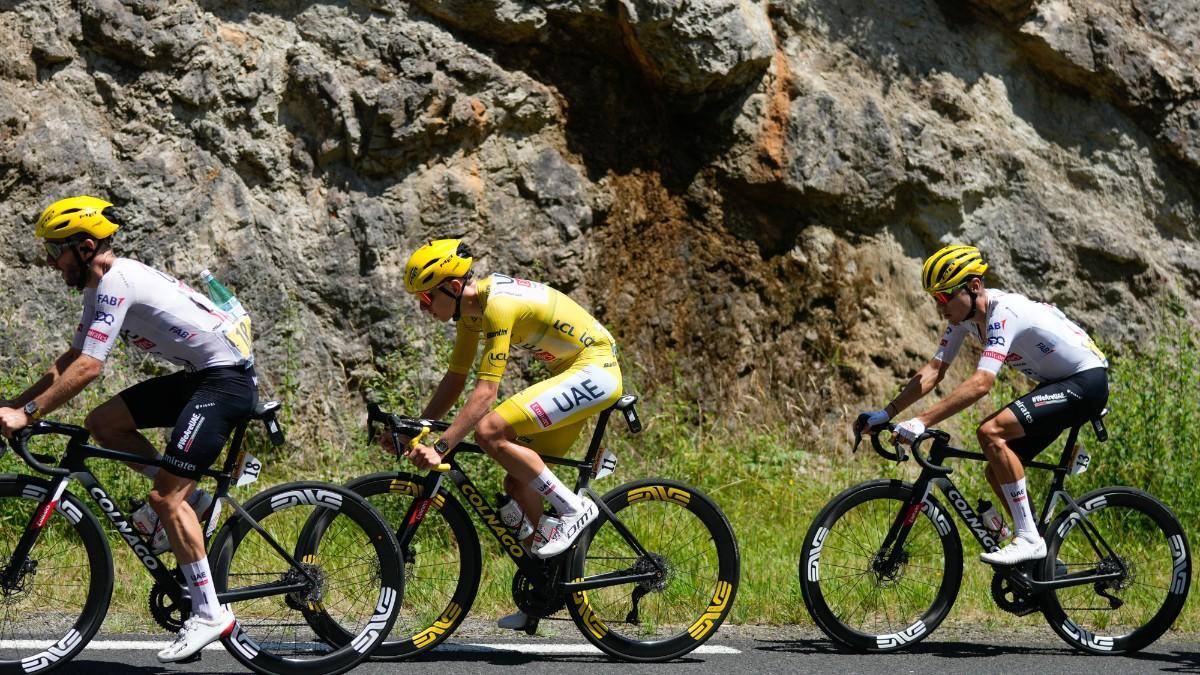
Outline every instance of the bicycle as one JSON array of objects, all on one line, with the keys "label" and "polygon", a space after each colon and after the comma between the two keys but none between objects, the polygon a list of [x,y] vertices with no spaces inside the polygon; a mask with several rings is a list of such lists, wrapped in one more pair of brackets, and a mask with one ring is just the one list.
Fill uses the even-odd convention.
[{"label": "bicycle", "polygon": [[[360,663],[384,640],[394,622],[403,596],[403,562],[390,528],[364,499],[339,486],[311,481],[282,484],[256,494],[242,505],[228,493],[232,484],[248,485],[258,478],[263,465],[243,450],[242,443],[250,420],[262,420],[276,446],[284,440],[276,418],[278,402],[261,403],[236,428],[222,469],[202,472],[217,481],[213,504],[227,504],[233,511],[213,537],[220,509],[214,508],[204,528],[213,581],[221,603],[233,603],[238,622],[222,642],[229,653],[245,666],[259,673],[340,673]],[[112,551],[94,510],[65,488],[77,480],[154,580],[148,602],[150,614],[166,630],[178,631],[190,611],[190,599],[180,571],[171,572],[106,489],[84,464],[91,457],[168,467],[163,461],[87,444],[89,432],[80,426],[41,420],[15,434],[8,444],[30,468],[53,478],[8,474],[0,478],[0,674],[49,671],[74,659],[93,637],[107,614],[114,583]],[[28,439],[50,433],[69,437],[61,461],[28,450]],[[300,538],[305,526],[323,520],[326,535],[318,542]],[[350,636],[327,628],[331,622],[354,628]],[[290,549],[280,542],[296,542]]]},{"label": "bicycle", "polygon": [[[409,657],[428,651],[447,639],[464,620],[475,598],[482,568],[480,541],[466,509],[443,484],[448,477],[517,568],[511,587],[516,606],[532,618],[524,630],[532,636],[539,621],[565,609],[586,639],[607,654],[624,660],[644,662],[662,661],[685,655],[709,639],[730,613],[739,582],[740,556],[734,533],[720,508],[705,494],[682,482],[655,478],[626,483],[600,497],[589,484],[615,470],[617,457],[600,446],[611,413],[622,412],[633,434],[642,429],[634,405],[638,397],[627,395],[600,414],[584,461],[542,456],[546,462],[578,469],[577,492],[592,497],[600,515],[567,551],[547,561],[532,557],[500,519],[495,508],[466,474],[460,455],[484,453],[477,445],[462,442],[443,457],[444,463],[423,477],[402,471],[375,473],[348,482],[346,487],[369,499],[397,529],[397,538],[405,554],[407,595],[394,634],[376,653],[375,657]],[[397,449],[404,446],[399,437],[418,438],[430,429],[446,429],[447,423],[393,415],[370,403],[368,421],[373,441],[376,422],[385,425]]]},{"label": "bicycle", "polygon": [[[997,535],[988,528],[948,477],[952,470],[942,464],[948,457],[987,461],[983,455],[951,447],[947,433],[929,429],[912,443],[911,453],[923,470],[915,483],[877,479],[850,488],[833,498],[817,515],[804,540],[799,566],[802,594],[810,615],[829,639],[857,651],[888,652],[910,647],[931,634],[948,614],[958,594],[962,574],[963,546],[949,513],[956,513],[985,551],[998,550]],[[1170,509],[1148,493],[1130,487],[1104,486],[1075,499],[1063,486],[1075,463],[1078,433],[1086,422],[1071,428],[1058,465],[1031,461],[1026,468],[1053,471],[1053,480],[1038,519],[1038,532],[1046,539],[1046,558],[1013,566],[993,566],[992,598],[1002,610],[1021,616],[1040,610],[1053,630],[1072,647],[1095,654],[1120,654],[1140,650],[1157,640],[1180,614],[1190,588],[1191,558],[1187,535]],[[889,425],[869,431],[872,448],[889,461],[907,461],[903,446],[894,441],[895,453],[884,449],[878,435],[893,428]],[[1102,419],[1107,410],[1090,421],[1100,442],[1108,438]],[[930,492],[936,484],[954,508],[949,512]],[[932,440],[929,458],[924,457],[919,445]],[[863,437],[856,431],[855,451]],[[866,423],[861,415],[856,430]]]}]

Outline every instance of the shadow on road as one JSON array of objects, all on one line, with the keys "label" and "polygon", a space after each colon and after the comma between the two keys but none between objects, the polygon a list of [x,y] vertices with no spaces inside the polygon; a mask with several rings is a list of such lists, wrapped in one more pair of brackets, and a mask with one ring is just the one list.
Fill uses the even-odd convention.
[{"label": "shadow on road", "polygon": [[[76,658],[54,671],[58,675],[178,675],[180,671],[179,667],[171,664],[144,666],[132,664],[122,664],[110,662],[89,660],[85,658]],[[223,669],[209,671],[195,670],[188,670],[188,675],[227,675],[228,670]]]},{"label": "shadow on road", "polygon": [[[769,652],[803,654],[853,654],[860,658],[894,659],[898,654],[924,655],[947,658],[966,658],[995,657],[1015,655],[1069,655],[1084,658],[1094,658],[1097,670],[1104,668],[1103,661],[1114,657],[1087,654],[1067,647],[1033,646],[998,644],[993,645],[961,642],[921,642],[903,651],[883,654],[864,654],[846,649],[828,640],[756,640],[756,649]],[[1119,657],[1137,661],[1147,669],[1183,673],[1200,673],[1200,653],[1188,645],[1168,645],[1158,646],[1159,651],[1126,654]]]}]

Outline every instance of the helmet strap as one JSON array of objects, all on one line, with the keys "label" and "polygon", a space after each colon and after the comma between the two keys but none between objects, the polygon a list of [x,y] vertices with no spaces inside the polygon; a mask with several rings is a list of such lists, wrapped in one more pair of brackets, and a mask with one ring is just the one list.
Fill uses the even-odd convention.
[{"label": "helmet strap", "polygon": [[971,290],[969,284],[966,289],[970,297],[970,306],[971,308],[968,314],[964,317],[963,321],[967,321],[973,318],[977,311],[976,306],[977,294]]}]

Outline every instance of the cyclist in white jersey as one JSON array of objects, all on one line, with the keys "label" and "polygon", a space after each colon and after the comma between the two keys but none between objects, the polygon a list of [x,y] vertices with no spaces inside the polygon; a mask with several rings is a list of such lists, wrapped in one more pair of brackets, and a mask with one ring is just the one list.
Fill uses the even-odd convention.
[{"label": "cyclist in white jersey", "polygon": [[115,257],[110,241],[119,226],[102,212],[112,204],[93,197],[82,196],[58,200],[44,211],[38,221],[35,234],[44,240],[48,263],[60,272],[68,285],[84,292],[83,314],[69,349],[58,357],[42,378],[13,400],[0,402],[0,429],[8,436],[69,401],[100,374],[103,364],[118,339],[184,368],[179,372],[137,384],[105,402],[87,416],[84,424],[101,445],[154,458],[159,453],[138,429],[172,426],[173,433],[162,457],[172,468],[160,471],[157,466],[133,466],[155,482],[148,501],[158,515],[186,581],[193,611],[174,641],[157,655],[162,662],[183,660],[234,628],[233,613],[217,603],[198,518],[188,502],[201,472],[214,462],[234,426],[253,410],[258,396],[250,343],[232,316],[220,311],[209,299],[172,277],[130,259]]},{"label": "cyclist in white jersey", "polygon": [[1039,383],[1034,389],[988,417],[977,429],[977,437],[987,459],[987,479],[1010,512],[1016,529],[1012,541],[999,550],[980,557],[990,564],[1009,565],[1045,557],[1045,544],[1036,527],[1025,485],[1024,465],[1045,449],[1065,430],[1101,413],[1108,399],[1107,359],[1085,332],[1053,306],[1001,290],[985,288],[982,275],[988,270],[977,247],[956,245],[943,248],[928,259],[923,268],[923,287],[932,295],[949,324],[933,356],[884,409],[868,413],[867,426],[881,425],[932,391],[942,379],[966,336],[971,334],[984,347],[975,372],[947,396],[920,415],[898,424],[895,432],[908,443],[927,429],[975,403],[990,391],[1000,367],[1006,363]]}]

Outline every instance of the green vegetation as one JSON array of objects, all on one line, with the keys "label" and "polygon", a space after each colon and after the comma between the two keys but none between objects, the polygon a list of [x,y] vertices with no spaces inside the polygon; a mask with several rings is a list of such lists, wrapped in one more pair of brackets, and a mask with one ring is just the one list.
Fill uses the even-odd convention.
[{"label": "green vegetation", "polygon": [[[886,463],[867,449],[850,455],[851,407],[822,421],[826,436],[802,435],[798,421],[732,418],[680,395],[681,387],[661,384],[639,404],[646,432],[631,437],[617,419],[610,429],[608,445],[621,458],[617,473],[595,485],[601,493],[622,482],[646,476],[670,477],[693,483],[721,505],[737,532],[742,554],[742,583],[731,621],[741,623],[809,623],[797,583],[797,561],[802,538],[816,513],[831,497],[852,484],[875,477],[915,478],[916,465]],[[1113,368],[1109,443],[1097,444],[1088,430],[1082,436],[1094,462],[1090,471],[1067,482],[1076,495],[1105,484],[1126,484],[1147,490],[1168,504],[1188,527],[1200,521],[1200,497],[1190,484],[1197,474],[1196,452],[1200,445],[1200,344],[1180,318],[1142,352],[1108,350]],[[367,443],[360,409],[346,410],[338,424],[353,433],[339,444],[311,439],[323,435],[293,424],[286,447],[270,448],[258,428],[251,435],[251,452],[265,460],[266,470],[257,486],[234,493],[244,500],[258,487],[298,478],[341,480],[402,465]],[[362,382],[386,408],[415,413],[436,381],[450,344],[436,338],[377,362],[378,374]],[[994,607],[989,594],[990,575],[959,526],[967,548],[963,590],[948,625],[1038,626],[1041,616],[1013,617]],[[119,539],[112,537],[119,583],[106,630],[122,630],[148,624],[144,608],[149,581]],[[86,411],[129,384],[165,370],[118,348],[102,379],[56,418],[80,424]],[[0,321],[0,344],[23,346],[0,362],[0,393],[15,392],[38,377],[52,355],[25,343],[28,329]],[[511,611],[509,592],[513,568],[481,530],[485,567],[474,615],[495,616]],[[973,447],[973,424],[1030,385],[1016,376],[1005,373],[992,396],[946,427],[964,447]],[[148,490],[145,480],[112,462],[93,462],[93,469],[125,506]],[[992,498],[979,463],[959,462],[953,478],[970,498]],[[499,489],[500,471],[484,457],[469,458],[474,479],[486,494]],[[1200,631],[1200,610],[1193,596],[1175,628]],[[1045,493],[1046,478],[1033,474],[1031,491],[1040,500]],[[26,470],[9,455],[0,467],[10,472]],[[305,397],[291,385],[285,396],[294,402]],[[286,373],[274,372],[278,382],[295,383]],[[44,441],[39,448],[52,453],[54,446]]]}]

